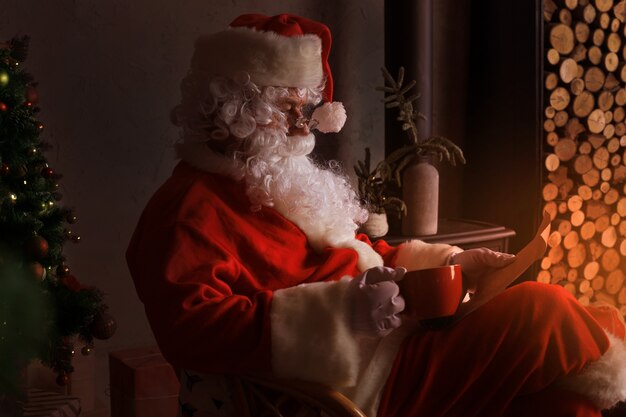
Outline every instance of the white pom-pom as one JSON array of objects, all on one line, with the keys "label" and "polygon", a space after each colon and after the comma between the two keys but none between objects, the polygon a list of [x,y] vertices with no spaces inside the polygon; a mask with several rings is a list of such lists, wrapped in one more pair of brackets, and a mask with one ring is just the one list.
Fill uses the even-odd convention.
[{"label": "white pom-pom", "polygon": [[328,102],[315,109],[311,118],[316,124],[313,127],[323,133],[335,133],[340,131],[343,127],[347,118],[345,108],[341,102],[334,102],[330,103]]}]

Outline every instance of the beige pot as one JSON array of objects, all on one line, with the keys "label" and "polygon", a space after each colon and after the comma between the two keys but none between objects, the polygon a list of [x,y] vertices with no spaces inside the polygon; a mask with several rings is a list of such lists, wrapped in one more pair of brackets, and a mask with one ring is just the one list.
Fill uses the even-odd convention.
[{"label": "beige pot", "polygon": [[439,186],[439,174],[435,166],[428,162],[424,161],[420,161],[406,168],[403,175],[402,193],[407,209],[407,214],[403,217],[402,224],[402,234],[408,236],[415,236],[432,235],[437,233],[438,218]]},{"label": "beige pot", "polygon": [[370,213],[367,221],[362,225],[360,230],[371,238],[377,238],[382,237],[386,235],[389,227],[386,213]]}]

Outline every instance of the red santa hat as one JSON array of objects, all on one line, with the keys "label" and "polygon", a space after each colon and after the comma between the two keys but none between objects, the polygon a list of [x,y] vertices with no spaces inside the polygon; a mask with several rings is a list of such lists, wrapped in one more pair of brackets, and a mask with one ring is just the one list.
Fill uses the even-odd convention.
[{"label": "red santa hat", "polygon": [[325,104],[314,112],[313,117],[317,123],[317,129],[323,132],[337,132],[342,128],[346,118],[342,103],[332,103],[333,89],[333,80],[328,60],[331,44],[331,33],[327,26],[318,22],[291,14],[282,14],[274,16],[267,16],[259,14],[246,14],[236,18],[226,30],[202,37],[196,41],[194,54],[192,60],[192,70],[205,72],[213,76],[222,76],[231,77],[240,72],[246,72],[252,81],[259,86],[310,88],[320,87],[325,81],[324,94]]}]

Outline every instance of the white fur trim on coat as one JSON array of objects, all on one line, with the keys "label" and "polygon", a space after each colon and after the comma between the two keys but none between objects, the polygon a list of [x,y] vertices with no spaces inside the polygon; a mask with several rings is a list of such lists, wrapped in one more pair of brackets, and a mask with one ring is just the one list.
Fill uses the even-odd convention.
[{"label": "white fur trim on coat", "polygon": [[290,288],[275,291],[271,307],[272,367],[275,375],[284,378],[303,379],[323,383],[333,387],[356,385],[360,360],[358,344],[349,326],[349,304],[346,299],[349,277],[336,282],[327,282],[303,284]]},{"label": "white fur trim on coat", "polygon": [[455,246],[451,246],[446,244],[431,244],[418,240],[412,240],[398,245],[398,251],[392,263],[395,266],[401,266],[407,268],[408,271],[428,268],[445,265],[450,255],[457,252],[462,252],[462,249]]},{"label": "white fur trim on coat", "polygon": [[557,384],[560,387],[585,395],[590,399],[601,409],[608,409],[614,406],[619,402],[626,401],[626,347],[623,341],[607,332],[610,342],[610,347],[602,356],[599,360],[589,363],[579,374],[572,376],[567,376]]},{"label": "white fur trim on coat", "polygon": [[362,272],[366,271],[366,270],[376,266],[383,266],[384,264],[382,257],[369,245],[366,243],[356,239],[353,239],[332,245],[337,248],[350,248],[356,251],[358,255],[357,268]]},{"label": "white fur trim on coat", "polygon": [[417,323],[404,319],[401,327],[395,330],[389,335],[381,339],[363,338],[359,340],[361,363],[361,368],[359,374],[358,385],[351,387],[341,387],[337,389],[352,400],[368,417],[376,417],[382,392],[391,371],[397,353],[405,338],[416,331]]},{"label": "white fur trim on coat", "polygon": [[347,287],[351,278],[344,278],[338,282],[332,282],[305,284],[275,292],[271,307],[272,357],[272,368],[275,375],[282,378],[293,378],[319,382],[340,391],[354,402],[368,417],[375,417],[381,394],[390,372],[396,355],[405,337],[414,332],[416,323],[403,322],[402,326],[383,338],[364,337],[353,333],[349,327],[349,303],[345,302]]},{"label": "white fur trim on coat", "polygon": [[238,72],[247,72],[254,83],[260,86],[314,88],[321,85],[324,77],[321,55],[322,49],[321,38],[313,34],[308,34],[290,37],[245,27],[237,27],[204,36],[197,39],[191,65],[193,70],[203,71],[213,76],[231,77]]}]

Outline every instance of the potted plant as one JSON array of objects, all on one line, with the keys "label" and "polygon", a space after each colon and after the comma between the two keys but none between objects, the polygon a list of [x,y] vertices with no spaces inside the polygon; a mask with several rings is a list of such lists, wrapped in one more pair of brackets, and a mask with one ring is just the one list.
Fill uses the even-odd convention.
[{"label": "potted plant", "polygon": [[447,138],[435,135],[425,138],[420,137],[417,127],[417,121],[421,119],[426,120],[425,115],[413,108],[413,103],[421,97],[419,92],[410,93],[416,84],[415,79],[404,86],[404,67],[399,68],[397,79],[393,78],[387,69],[383,67],[382,72],[385,81],[385,85],[376,89],[385,93],[384,101],[386,108],[398,108],[398,120],[402,125],[402,129],[406,134],[405,144],[387,157],[395,165],[396,175],[395,181],[402,190],[402,199],[406,206],[402,224],[402,234],[407,235],[425,235],[437,233],[439,175],[434,163],[444,160],[455,166],[457,162],[466,163],[462,151],[457,145]]},{"label": "potted plant", "polygon": [[358,160],[354,168],[358,182],[358,193],[362,204],[369,210],[370,214],[367,222],[362,225],[361,231],[373,238],[381,237],[387,234],[388,228],[387,213],[394,213],[399,217],[406,212],[406,204],[399,198],[391,195],[390,189],[390,185],[394,180],[399,187],[401,185],[400,172],[398,168],[397,162],[402,162],[390,156],[377,164],[372,170],[371,167],[371,158],[370,147],[365,148],[365,157],[364,161]]},{"label": "potted plant", "polygon": [[[369,150],[366,150],[366,165],[361,160],[355,169],[359,182],[359,192],[363,201],[369,204],[374,213],[384,211],[388,207],[401,207],[399,213],[402,217],[402,233],[407,236],[437,234],[437,227],[439,204],[439,173],[433,163],[444,160],[454,166],[458,162],[465,163],[463,152],[454,142],[442,136],[432,136],[421,138],[417,129],[417,121],[421,119],[425,120],[426,116],[413,108],[413,103],[421,97],[418,92],[406,97],[416,85],[415,79],[404,86],[404,67],[399,67],[397,80],[393,78],[387,69],[383,67],[382,71],[385,82],[385,86],[375,88],[385,93],[384,103],[387,109],[398,108],[398,120],[402,125],[402,129],[406,134],[405,144],[390,154],[370,172],[369,167]],[[393,188],[402,190],[402,198],[392,196],[390,192]],[[391,202],[387,205],[381,204],[381,200]]]}]

